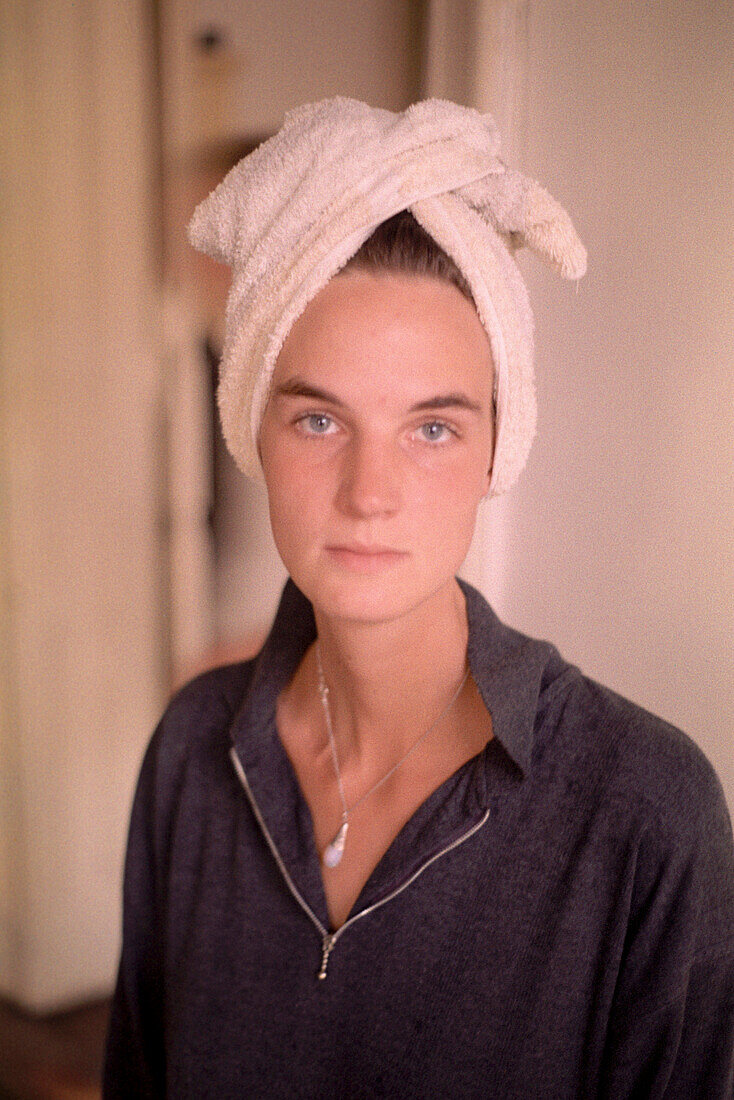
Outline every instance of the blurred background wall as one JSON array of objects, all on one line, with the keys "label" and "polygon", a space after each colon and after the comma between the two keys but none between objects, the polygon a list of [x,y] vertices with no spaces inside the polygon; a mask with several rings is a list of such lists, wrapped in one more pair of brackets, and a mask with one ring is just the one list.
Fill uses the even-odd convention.
[{"label": "blurred background wall", "polygon": [[556,0],[552,3],[486,5],[490,32],[478,40],[497,44],[485,61],[475,101],[500,113],[508,109],[513,160],[546,185],[572,213],[589,253],[589,268],[576,293],[522,257],[536,316],[539,433],[526,471],[517,488],[486,522],[481,574],[500,614],[526,631],[546,636],[588,673],[689,732],[714,762],[734,809],[734,199],[734,4],[696,0],[656,0],[643,4],[614,0]]},{"label": "blurred background wall", "polygon": [[183,230],[193,207],[242,154],[278,127],[285,109],[338,92],[396,110],[426,95],[443,95],[495,113],[508,162],[537,177],[571,212],[589,251],[589,273],[576,289],[523,258],[536,314],[540,422],[530,465],[509,499],[485,505],[466,570],[511,624],[552,639],[582,669],[686,729],[713,759],[734,808],[734,718],[732,408],[734,11],[729,3],[538,0],[329,0],[227,3],[223,0],[8,0],[0,6],[2,157],[0,261],[0,531],[2,598],[0,654],[0,993],[38,1012],[110,991],[119,947],[119,891],[127,814],[141,754],[171,689],[202,666],[253,650],[266,629],[284,577],[270,540],[263,495],[238,475],[219,438],[212,401],[227,272],[190,251]]},{"label": "blurred background wall", "polygon": [[165,694],[167,573],[162,535],[165,483],[163,388],[154,70],[150,53],[152,14],[144,0],[0,4],[1,121],[0,262],[0,544],[2,548],[0,654],[0,992],[31,1008],[42,1009],[108,991],[118,941],[120,856],[134,772]]}]

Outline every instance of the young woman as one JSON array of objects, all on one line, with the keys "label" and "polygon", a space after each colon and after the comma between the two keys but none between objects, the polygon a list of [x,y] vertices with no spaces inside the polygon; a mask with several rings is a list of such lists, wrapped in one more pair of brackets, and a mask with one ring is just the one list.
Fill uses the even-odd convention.
[{"label": "young woman", "polygon": [[491,120],[451,104],[427,102],[395,116],[342,99],[293,111],[281,132],[238,166],[196,214],[191,236],[234,266],[220,397],[225,434],[242,468],[266,479],[274,538],[290,576],[270,636],[256,660],[215,670],[191,682],[170,703],[146,754],[133,811],[126,875],[123,953],[109,1034],[106,1096],[285,1097],[728,1097],[734,1071],[734,884],[731,830],[719,784],[702,755],[684,735],[584,677],[553,649],[502,626],[479,593],[457,578],[483,497],[508,487],[525,461],[534,423],[529,310],[511,252],[526,242],[574,277],[583,270],[583,251],[566,217],[545,193],[499,163]]}]

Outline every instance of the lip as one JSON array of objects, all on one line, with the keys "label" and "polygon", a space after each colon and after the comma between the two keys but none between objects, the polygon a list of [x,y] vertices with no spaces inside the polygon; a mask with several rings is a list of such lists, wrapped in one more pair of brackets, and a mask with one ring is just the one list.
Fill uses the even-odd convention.
[{"label": "lip", "polygon": [[406,552],[377,544],[369,544],[350,543],[326,546],[326,551],[332,559],[341,565],[356,572],[369,573],[378,571],[396,564],[407,556]]}]

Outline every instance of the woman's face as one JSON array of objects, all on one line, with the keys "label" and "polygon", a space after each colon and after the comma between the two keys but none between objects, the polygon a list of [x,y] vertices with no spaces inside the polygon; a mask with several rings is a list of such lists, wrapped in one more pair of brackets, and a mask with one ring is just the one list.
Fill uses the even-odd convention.
[{"label": "woman's face", "polygon": [[472,304],[452,285],[431,277],[352,270],[334,277],[309,304],[290,331],[278,358],[259,440],[275,542],[287,570],[299,588],[324,615],[352,621],[386,621],[403,616],[450,585],[470,546],[478,504],[488,487],[492,448],[492,364],[488,338]]}]

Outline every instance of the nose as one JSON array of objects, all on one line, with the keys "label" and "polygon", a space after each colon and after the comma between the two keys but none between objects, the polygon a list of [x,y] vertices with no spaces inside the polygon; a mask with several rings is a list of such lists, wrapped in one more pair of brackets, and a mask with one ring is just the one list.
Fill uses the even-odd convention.
[{"label": "nose", "polygon": [[378,438],[354,438],[344,455],[337,503],[346,514],[362,518],[393,514],[399,509],[401,494],[399,460],[387,442]]}]

